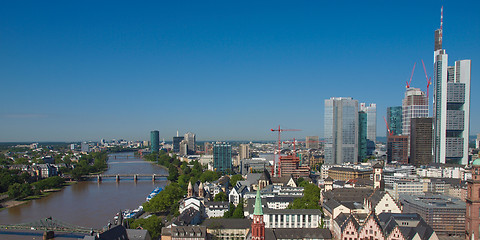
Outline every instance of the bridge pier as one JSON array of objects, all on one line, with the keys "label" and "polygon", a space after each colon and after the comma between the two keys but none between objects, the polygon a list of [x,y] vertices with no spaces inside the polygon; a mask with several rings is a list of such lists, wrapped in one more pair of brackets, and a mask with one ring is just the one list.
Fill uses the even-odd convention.
[{"label": "bridge pier", "polygon": [[120,180],[120,176],[118,175],[116,175],[116,182],[119,182]]},{"label": "bridge pier", "polygon": [[52,239],[55,237],[54,231],[47,231],[43,233],[43,240],[47,240]]},{"label": "bridge pier", "polygon": [[99,174],[97,177],[97,182],[101,182],[102,180],[102,178]]},{"label": "bridge pier", "polygon": [[137,174],[135,174],[134,177],[134,181],[137,182]]},{"label": "bridge pier", "polygon": [[153,174],[152,177],[152,182],[155,182],[155,174]]}]

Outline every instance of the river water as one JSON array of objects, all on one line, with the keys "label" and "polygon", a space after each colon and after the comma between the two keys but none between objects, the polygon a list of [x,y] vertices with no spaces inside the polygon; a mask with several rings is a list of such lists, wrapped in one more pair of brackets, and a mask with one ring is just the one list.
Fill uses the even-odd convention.
[{"label": "river water", "polygon": [[[104,179],[99,183],[94,179],[84,182],[79,182],[73,185],[65,187],[62,191],[56,192],[46,197],[40,199],[34,200],[22,205],[0,211],[0,224],[10,224],[27,223],[49,217],[68,223],[75,225],[97,229],[100,229],[113,219],[114,214],[122,209],[135,209],[144,202],[148,194],[157,186],[164,188],[167,183],[166,178],[157,179],[154,183],[150,177],[148,178],[141,178],[135,183],[132,178],[128,179],[121,179],[118,183],[113,179]],[[133,173],[142,174],[168,174],[167,170],[161,167],[145,161],[139,158],[135,157],[133,153],[118,153],[109,155],[108,165],[109,169],[103,174],[129,174]]]}]

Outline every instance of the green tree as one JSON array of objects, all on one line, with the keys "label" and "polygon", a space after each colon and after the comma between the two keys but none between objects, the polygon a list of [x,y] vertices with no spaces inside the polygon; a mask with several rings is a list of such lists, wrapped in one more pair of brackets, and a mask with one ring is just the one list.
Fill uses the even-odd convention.
[{"label": "green tree", "polygon": [[241,174],[235,174],[237,175],[233,175],[230,179],[230,186],[235,187],[237,182],[241,180],[243,180],[243,178]]},{"label": "green tree", "polygon": [[172,164],[169,168],[169,176],[166,178],[171,181],[176,181],[179,175],[177,167],[173,165]]},{"label": "green tree", "polygon": [[320,194],[320,190],[315,184],[311,184],[307,183],[305,181],[301,183],[304,185],[304,195],[302,198],[298,198],[293,201],[294,202],[290,204],[288,208],[291,209],[321,209],[321,207],[319,204]]},{"label": "green tree", "polygon": [[219,192],[219,193],[215,195],[214,200],[215,201],[217,202],[222,201],[228,201],[228,197],[227,197],[226,193],[222,192]]},{"label": "green tree", "polygon": [[229,210],[225,212],[223,218],[230,218],[232,217],[235,210],[235,205],[232,203],[230,203],[229,206]]},{"label": "green tree", "polygon": [[183,192],[177,183],[173,182],[164,188],[166,189],[163,190],[149,201],[143,204],[144,210],[150,212],[168,212],[175,208],[175,205],[178,205],[178,201],[183,197]]},{"label": "green tree", "polygon": [[31,185],[27,183],[19,184],[21,183],[14,183],[8,188],[8,192],[7,192],[10,198],[16,199],[20,199],[24,198],[33,194],[33,190]]},{"label": "green tree", "polygon": [[137,219],[130,224],[130,228],[134,229],[141,228],[142,228],[148,231],[153,239],[157,239],[161,234],[161,230],[164,225],[162,222],[162,218],[158,217],[154,215],[149,216],[151,217],[145,218],[141,218]]},{"label": "green tree", "polygon": [[244,218],[244,212],[243,199],[241,199],[240,202],[235,209],[233,213],[232,218]]},{"label": "green tree", "polygon": [[[220,177],[218,172],[208,170],[202,173],[201,174],[200,178],[199,178],[201,182],[207,182],[205,181],[211,182],[216,180]],[[195,171],[195,166],[194,169]]]}]

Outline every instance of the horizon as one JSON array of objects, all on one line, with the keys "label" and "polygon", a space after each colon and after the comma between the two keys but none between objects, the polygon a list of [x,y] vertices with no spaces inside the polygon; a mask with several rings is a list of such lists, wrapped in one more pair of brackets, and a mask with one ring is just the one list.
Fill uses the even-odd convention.
[{"label": "horizon", "polygon": [[[195,133],[198,139],[217,139],[205,141],[275,141],[278,135],[269,130],[276,127],[302,129],[303,131],[281,133],[284,140],[308,136],[323,136],[324,100],[333,97],[352,97],[360,103],[377,103],[377,138],[386,133],[383,117],[387,107],[400,106],[414,63],[416,67],[411,85],[426,92],[426,81],[421,62],[422,58],[429,77],[433,76],[433,62],[434,30],[440,27],[440,8],[444,3],[443,46],[449,56],[450,67],[456,60],[472,59],[471,93],[479,92],[480,88],[476,81],[480,66],[476,64],[480,51],[480,18],[476,12],[480,3],[458,4],[439,1],[400,5],[384,2],[338,4],[334,2],[311,3],[307,2],[291,3],[286,1],[233,3],[206,2],[189,4],[148,2],[143,4],[82,2],[58,2],[54,5],[31,2],[8,2],[0,11],[1,28],[0,62],[4,68],[2,72],[4,93],[0,97],[0,142],[69,142],[108,139],[149,139],[149,132],[157,128],[160,132],[160,138],[171,139],[177,131]],[[480,114],[472,104],[470,114],[470,137],[480,132]],[[430,117],[432,113],[433,84],[430,88]],[[480,100],[477,95],[471,94],[471,104]]]}]

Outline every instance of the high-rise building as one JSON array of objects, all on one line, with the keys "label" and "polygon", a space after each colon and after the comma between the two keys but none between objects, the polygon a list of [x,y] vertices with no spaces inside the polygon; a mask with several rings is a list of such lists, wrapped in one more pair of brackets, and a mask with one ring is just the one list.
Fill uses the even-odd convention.
[{"label": "high-rise building", "polygon": [[250,149],[249,144],[240,144],[239,151],[239,156],[240,160],[243,159],[249,159],[250,157]]},{"label": "high-rise building", "polygon": [[476,143],[476,149],[480,149],[480,134],[477,134]]},{"label": "high-rise building", "polygon": [[82,142],[81,145],[81,152],[88,153],[90,152],[90,145],[86,142]]},{"label": "high-rise building", "polygon": [[173,151],[174,153],[178,153],[180,150],[180,142],[185,139],[184,138],[183,136],[177,136],[175,137],[174,135],[173,140],[173,144],[172,142],[173,147]]},{"label": "high-rise building", "polygon": [[205,155],[209,155],[213,154],[213,151],[212,144],[208,142],[205,142],[204,145],[204,149]]},{"label": "high-rise building", "polygon": [[360,111],[362,111],[366,113],[367,117],[367,139],[375,144],[376,142],[376,119],[377,121],[376,114],[376,104],[372,103],[368,105],[365,103],[360,103]]},{"label": "high-rise building", "polygon": [[364,111],[360,111],[358,114],[358,121],[359,119],[358,128],[358,161],[361,162],[365,159],[367,158],[367,115]]},{"label": "high-rise building", "polygon": [[477,159],[472,162],[472,178],[469,180],[467,180],[467,186],[466,209],[465,225],[466,235],[466,239],[478,239],[478,236],[480,236],[480,159]]},{"label": "high-rise building", "polygon": [[317,136],[307,136],[306,139],[306,148],[309,149],[319,149],[319,137]]},{"label": "high-rise building", "polygon": [[153,130],[155,131],[151,131],[150,135],[151,143],[151,152],[153,153],[155,153],[159,152],[159,131],[157,130]]},{"label": "high-rise building", "polygon": [[[388,107],[387,110],[387,123],[389,127],[392,134],[393,135],[401,135],[402,133],[402,126],[403,128],[402,119],[402,106],[396,106],[394,107]],[[388,131],[386,135],[387,137],[388,135]]]},{"label": "high-rise building", "polygon": [[433,162],[433,118],[411,118],[410,145],[410,164],[417,166],[426,165]]},{"label": "high-rise building", "polygon": [[196,135],[194,133],[188,132],[184,135],[184,139],[187,141],[188,147],[188,154],[195,154],[196,150]]},{"label": "high-rise building", "polygon": [[412,118],[423,118],[428,117],[428,100],[424,92],[417,88],[408,88],[405,93],[405,97],[402,102],[402,134],[410,137],[410,127]]},{"label": "high-rise building", "polygon": [[217,171],[224,172],[232,169],[232,147],[230,144],[226,143],[215,143],[213,146],[213,152],[214,170]]},{"label": "high-rise building", "polygon": [[188,155],[188,144],[186,140],[182,140],[179,144],[179,155],[186,156],[184,155]]},{"label": "high-rise building", "polygon": [[468,164],[468,159],[469,122],[470,118],[470,93],[471,71],[471,60],[460,60],[455,62],[455,66],[448,66],[448,56],[444,48],[442,50],[443,33],[442,22],[441,27],[435,31],[434,68],[433,80],[434,86],[434,105],[433,109],[434,113],[434,150],[435,162],[440,163],[447,163]]},{"label": "high-rise building", "polygon": [[333,97],[325,100],[324,128],[325,140],[325,163],[330,164],[339,164],[347,162],[355,163],[358,159],[358,101],[348,97],[337,98]]},{"label": "high-rise building", "polygon": [[388,136],[387,139],[387,161],[388,163],[395,162],[402,164],[408,164],[408,136],[402,135],[398,135],[400,136]]}]

